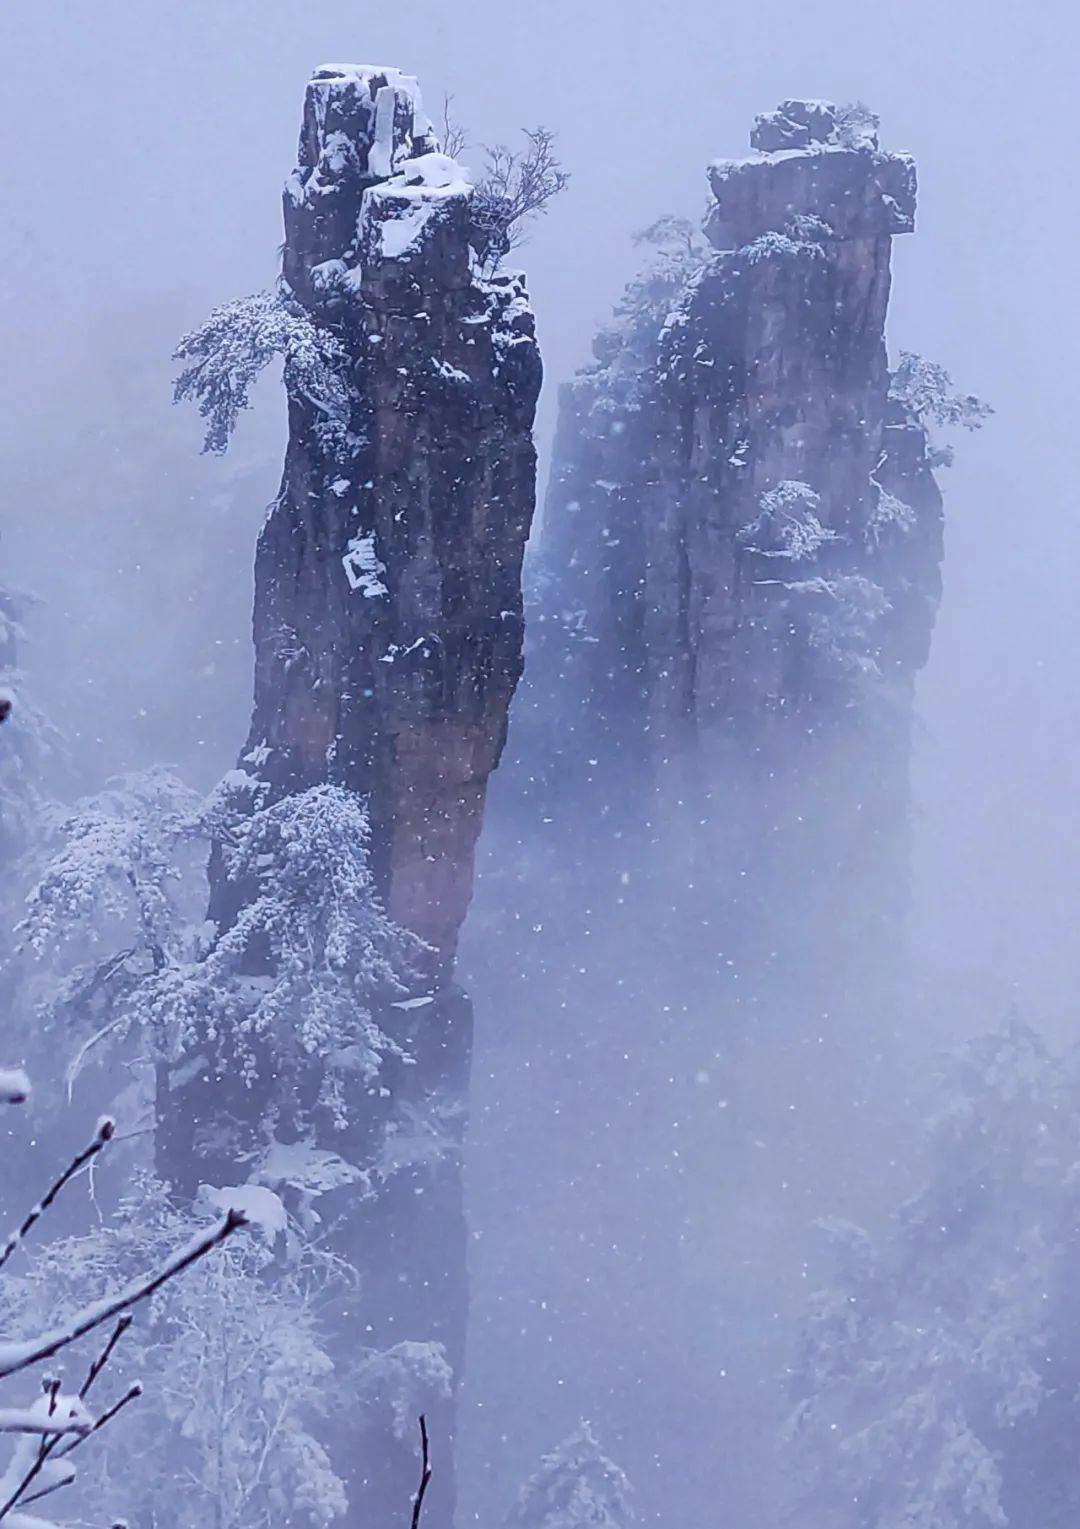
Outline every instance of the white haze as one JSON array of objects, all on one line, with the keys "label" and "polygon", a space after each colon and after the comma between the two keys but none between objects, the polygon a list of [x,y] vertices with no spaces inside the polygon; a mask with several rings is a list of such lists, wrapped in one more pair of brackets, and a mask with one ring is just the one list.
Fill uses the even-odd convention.
[{"label": "white haze", "polygon": [[[1023,7],[997,0],[717,4],[712,0],[415,1],[407,7],[283,0],[38,0],[6,7],[0,22],[5,184],[0,260],[6,345],[0,392],[4,578],[42,595],[27,665],[41,694],[78,742],[87,777],[166,755],[203,781],[230,766],[246,725],[251,550],[263,507],[274,491],[285,422],[275,386],[265,384],[226,464],[199,458],[197,424],[170,408],[168,350],[213,303],[265,286],[275,274],[282,180],[293,161],[301,97],[310,66],[332,58],[392,63],[419,76],[435,113],[446,90],[477,141],[493,141],[540,121],[556,129],[573,186],[522,252],[538,316],[548,378],[540,420],[542,446],[551,435],[556,385],[579,364],[635,261],[632,232],[666,210],[693,216],[703,208],[707,159],[742,152],[753,115],[790,95],[865,100],[881,116],[884,145],[913,152],[920,170],[918,233],[895,241],[891,342],[935,358],[997,410],[983,435],[958,442],[958,465],[943,476],[947,519],[945,596],[918,701],[914,826],[914,921],[917,960],[941,1000],[926,1015],[926,1051],[996,1022],[1010,1003],[1059,1040],[1071,1035],[1080,953],[1073,926],[1080,844],[1077,613],[1080,519],[1075,502],[1074,375],[1078,334],[1075,60],[1080,24],[1066,0]],[[479,1014],[478,1077],[493,1028],[514,1018]],[[550,1444],[566,1418],[532,1418],[530,1432]],[[473,1208],[479,1247],[504,1233]],[[487,1449],[499,1425],[469,1422]],[[234,508],[213,507],[231,483]]]}]

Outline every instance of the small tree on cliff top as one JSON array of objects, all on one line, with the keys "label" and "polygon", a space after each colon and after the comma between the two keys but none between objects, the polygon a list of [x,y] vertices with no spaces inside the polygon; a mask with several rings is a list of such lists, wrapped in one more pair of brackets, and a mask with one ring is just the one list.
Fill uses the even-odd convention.
[{"label": "small tree on cliff top", "polygon": [[486,149],[486,165],[475,186],[472,202],[472,218],[478,258],[485,269],[494,271],[506,255],[526,240],[529,222],[546,213],[552,201],[568,187],[570,177],[563,167],[556,150],[556,135],[544,126],[532,129],[523,129],[524,146],[518,150],[499,143]]}]

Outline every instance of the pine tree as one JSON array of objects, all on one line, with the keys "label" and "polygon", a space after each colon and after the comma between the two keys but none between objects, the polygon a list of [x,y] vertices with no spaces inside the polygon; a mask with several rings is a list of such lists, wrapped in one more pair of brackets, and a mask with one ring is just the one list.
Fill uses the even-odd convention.
[{"label": "pine tree", "polygon": [[524,1485],[515,1508],[508,1519],[507,1529],[625,1529],[634,1522],[630,1485],[623,1471],[604,1454],[589,1423],[583,1420],[576,1431],[542,1460],[540,1468]]},{"label": "pine tree", "polygon": [[1080,1475],[1072,1447],[1080,1382],[1080,1346],[1073,1299],[1080,1200],[1080,1053],[1055,1057],[1032,1031],[1017,1023],[971,1043],[953,1060],[942,1109],[930,1129],[931,1178],[924,1189],[898,1210],[888,1234],[877,1242],[845,1222],[824,1225],[837,1256],[837,1279],[811,1301],[790,1375],[796,1404],[786,1433],[790,1459],[798,1466],[800,1503],[819,1523],[853,1529],[922,1525],[950,1529],[1037,1523],[1044,1529],[1066,1529],[1080,1508]]}]

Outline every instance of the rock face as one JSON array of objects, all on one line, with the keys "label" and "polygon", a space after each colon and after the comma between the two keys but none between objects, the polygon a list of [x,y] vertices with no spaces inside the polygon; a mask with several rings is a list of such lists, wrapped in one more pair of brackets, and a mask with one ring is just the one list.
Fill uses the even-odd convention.
[{"label": "rock face", "polygon": [[[338,1314],[343,1363],[359,1364],[356,1407],[339,1409],[336,1465],[347,1472],[353,1523],[396,1523],[417,1485],[416,1411],[425,1410],[440,1465],[424,1508],[433,1529],[448,1529],[453,1514],[454,1395],[463,1363],[467,1296],[461,1158],[471,1044],[472,1006],[451,981],[456,942],[472,891],[473,859],[487,783],[504,747],[508,708],[523,665],[522,559],[534,509],[535,455],[531,432],[541,373],[533,319],[521,276],[479,277],[473,256],[472,189],[458,165],[440,152],[415,81],[390,68],[319,68],[307,88],[297,167],[285,187],[282,313],[296,341],[285,362],[290,433],[281,487],[260,536],[256,560],[254,713],[241,764],[275,799],[328,782],[363,796],[370,813],[372,864],[389,915],[427,942],[417,994],[379,1017],[407,1057],[386,1063],[375,1086],[359,1082],[347,1101],[347,1123],[303,1122],[318,1151],[339,1154],[357,1171],[353,1186],[325,1194],[319,1212],[362,1277],[356,1298]],[[230,1170],[214,1143],[281,1127],[289,1105],[241,1084],[219,1065],[214,1090],[183,1083],[164,1091],[166,1169],[182,1187]],[[234,923],[245,889],[216,876],[210,912],[219,931]]]},{"label": "rock face", "polygon": [[[606,1415],[658,1517],[712,1522],[717,1500],[760,1504],[760,1522],[778,1522],[782,1506],[767,1499],[778,1398],[761,1376],[782,1373],[776,1314],[794,1309],[811,1226],[827,1204],[856,1216],[875,1201],[874,1167],[903,1158],[904,933],[912,683],[927,654],[941,584],[942,512],[923,425],[891,378],[884,337],[892,239],[913,229],[916,178],[909,158],[881,151],[867,115],[791,101],[756,125],[757,153],[712,164],[708,242],[669,219],[650,232],[658,253],[595,342],[596,363],[563,388],[549,495],[529,612],[527,673],[485,835],[486,873],[469,947],[499,918],[528,933],[505,954],[497,937],[476,953],[476,991],[499,1013],[525,985],[538,1044],[529,1066],[556,1095],[561,1162],[606,1164],[609,1225],[579,1227],[582,1248],[562,1294],[583,1374],[606,1374],[632,1352],[638,1396],[663,1397],[666,1433],[686,1454],[650,1469],[655,1441],[637,1406],[611,1393]],[[512,1185],[531,1173],[553,1200],[561,1191],[527,1158],[500,1165]],[[529,1090],[501,1103],[529,1134]],[[563,1272],[550,1261],[536,1282],[544,1298]],[[723,1460],[723,1485],[699,1473],[699,1459]],[[617,1226],[621,1251],[634,1276],[608,1253]],[[484,1272],[476,1276],[501,1289],[511,1271]],[[498,1334],[499,1355],[517,1342],[509,1327]],[[617,1314],[618,1354],[603,1350]],[[589,1309],[585,1275],[604,1290]]]},{"label": "rock face", "polygon": [[835,107],[787,101],[781,111],[759,119],[753,136],[763,153],[709,166],[714,203],[705,229],[716,253],[687,266],[666,307],[643,300],[622,328],[601,338],[600,363],[563,390],[545,565],[576,570],[567,647],[591,637],[578,664],[599,713],[617,713],[616,688],[631,676],[636,723],[655,762],[661,764],[681,741],[705,749],[750,727],[757,737],[800,727],[799,718],[867,714],[866,686],[907,687],[926,655],[939,588],[942,519],[920,425],[891,399],[884,338],[892,236],[913,229],[916,175],[910,158],[880,152],[870,125],[839,121]]},{"label": "rock face", "polygon": [[457,166],[440,154],[414,82],[393,70],[332,68],[318,70],[307,89],[297,168],[286,187],[283,281],[309,314],[340,339],[346,354],[348,417],[331,418],[307,396],[291,396],[289,443],[281,489],[260,539],[256,566],[255,705],[249,748],[262,776],[290,791],[328,778],[369,795],[389,910],[434,947],[440,965],[449,966],[471,892],[473,849],[481,822],[486,783],[503,747],[508,706],[520,673],[522,644],[521,560],[534,506],[535,453],[530,431],[541,377],[533,320],[520,276],[478,280],[470,266],[470,188]]}]

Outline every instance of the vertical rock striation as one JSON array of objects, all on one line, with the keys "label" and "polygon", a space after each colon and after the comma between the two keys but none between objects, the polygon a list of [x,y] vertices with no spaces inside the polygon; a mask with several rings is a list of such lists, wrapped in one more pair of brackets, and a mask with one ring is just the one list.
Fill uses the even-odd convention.
[{"label": "vertical rock striation", "polygon": [[892,397],[884,336],[892,238],[914,228],[915,170],[909,156],[882,152],[869,114],[792,100],[755,123],[750,158],[716,161],[708,168],[713,200],[705,228],[712,253],[669,260],[666,272],[630,295],[621,324],[599,337],[597,364],[563,389],[547,520],[544,567],[557,596],[544,612],[546,666],[576,706],[590,754],[608,738],[621,762],[644,767],[655,811],[677,799],[705,812],[737,860],[747,856],[746,831],[789,849],[817,823],[833,842],[829,864],[882,854],[883,897],[903,883],[893,856],[905,793],[913,677],[926,658],[940,588],[941,506],[920,421]]},{"label": "vertical rock striation", "polygon": [[284,283],[308,313],[343,342],[348,376],[348,417],[329,417],[319,402],[294,392],[289,400],[289,440],[282,486],[260,539],[256,567],[255,704],[249,748],[262,776],[291,791],[328,778],[368,795],[390,912],[433,946],[443,966],[450,964],[471,891],[473,856],[487,781],[504,744],[508,706],[522,667],[521,563],[534,505],[535,457],[531,430],[541,371],[532,316],[520,276],[478,280],[470,256],[470,188],[456,164],[440,153],[414,81],[389,69],[323,68],[308,85],[297,167],[285,190]]},{"label": "vertical rock striation", "polygon": [[[750,157],[711,164],[707,241],[668,219],[649,232],[658,258],[632,285],[594,347],[597,362],[564,387],[529,621],[530,659],[512,736],[517,765],[502,771],[485,841],[491,866],[471,940],[503,918],[525,933],[505,955],[497,938],[478,952],[476,988],[497,1011],[527,982],[537,1040],[529,1077],[545,1073],[560,1123],[560,1162],[605,1164],[608,1220],[583,1225],[560,1309],[584,1375],[609,1373],[632,1353],[634,1383],[666,1416],[667,1458],[654,1461],[651,1423],[613,1388],[608,1417],[656,1514],[711,1522],[717,1498],[761,1505],[761,1522],[775,1521],[768,1442],[781,1418],[779,1315],[796,1307],[810,1227],[825,1205],[859,1216],[881,1191],[873,1176],[903,1157],[904,928],[912,687],[927,654],[940,588],[942,509],[922,422],[891,379],[884,337],[893,239],[913,230],[916,183],[911,159],[882,151],[868,114],[793,101],[756,123]],[[543,1264],[537,1289],[558,1304],[560,1265]],[[535,1193],[558,1203],[564,1189],[541,1165]],[[508,1104],[528,1138],[530,1090]],[[525,1157],[499,1166],[513,1184],[533,1167]],[[612,1311],[618,1315],[618,1356],[603,1349]],[[500,1356],[518,1340],[508,1324],[491,1344]],[[498,1289],[512,1277],[506,1267],[477,1273]]]},{"label": "vertical rock striation", "polygon": [[[479,276],[473,254],[472,189],[459,165],[440,152],[415,81],[391,68],[330,66],[317,70],[307,88],[297,166],[285,188],[281,323],[291,325],[285,369],[289,433],[282,483],[259,539],[256,562],[254,713],[241,763],[266,802],[328,783],[364,797],[370,817],[372,864],[388,913],[425,942],[421,990],[378,1017],[404,1058],[386,1057],[375,1086],[360,1076],[345,1101],[346,1123],[272,1094],[272,1082],[248,1086],[219,1063],[210,1091],[198,1066],[163,1087],[167,1176],[186,1186],[229,1172],[246,1132],[248,1159],[276,1138],[292,1151],[297,1139],[350,1168],[320,1201],[320,1214],[362,1277],[352,1309],[341,1314],[342,1385],[358,1387],[357,1404],[338,1416],[355,1523],[398,1523],[417,1481],[415,1411],[426,1407],[439,1466],[424,1510],[434,1529],[448,1529],[453,1513],[453,1395],[462,1367],[467,1297],[461,1159],[471,1041],[472,1006],[451,980],[458,933],[468,905],[487,782],[504,746],[508,707],[522,668],[521,562],[534,508],[535,456],[531,431],[541,372],[531,310],[520,275]],[[218,932],[234,925],[249,889],[218,873],[210,910]]]},{"label": "vertical rock striation", "polygon": [[[892,237],[914,228],[915,170],[908,156],[882,153],[871,130],[841,132],[833,107],[791,101],[756,125],[752,158],[716,161],[708,171],[714,199],[706,230],[715,252],[696,267],[653,335],[608,330],[599,345],[601,362],[564,388],[547,536],[550,556],[583,566],[587,619],[619,627],[625,668],[634,672],[654,755],[679,734],[702,742],[737,725],[849,699],[855,670],[906,683],[926,656],[938,591],[940,505],[928,472],[921,428],[891,402],[884,335]],[[831,622],[814,580],[867,579],[881,591],[847,589],[864,615]],[[589,681],[602,707],[611,646],[598,627]],[[782,130],[792,121],[800,129],[790,146]]]}]

